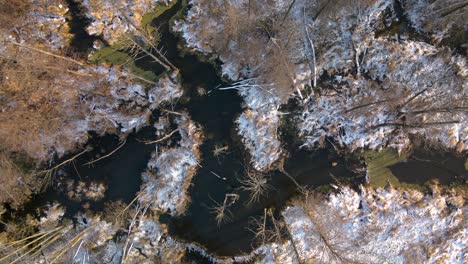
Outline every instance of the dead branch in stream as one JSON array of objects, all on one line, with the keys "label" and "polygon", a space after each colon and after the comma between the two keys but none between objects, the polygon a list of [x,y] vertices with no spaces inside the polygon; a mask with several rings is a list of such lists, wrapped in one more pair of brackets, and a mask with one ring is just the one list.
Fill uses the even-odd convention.
[{"label": "dead branch in stream", "polygon": [[407,128],[419,128],[433,126],[439,126],[441,125],[456,124],[461,122],[458,120],[450,120],[452,121],[432,122],[416,124],[397,123],[395,122],[388,122],[372,126],[371,128],[373,129],[381,127],[392,126]]},{"label": "dead branch in stream", "polygon": [[47,186],[50,182],[55,171],[61,167],[69,163],[74,161],[75,159],[89,151],[90,151],[90,148],[86,148],[86,149],[74,156],[49,169],[45,170],[39,171],[35,174],[40,175],[45,175],[44,184],[43,183],[43,188]]},{"label": "dead branch in stream", "polygon": [[224,155],[227,154],[229,147],[228,145],[222,145],[216,144],[212,152],[214,157],[218,159],[218,163],[219,162],[219,158]]},{"label": "dead branch in stream", "polygon": [[176,129],[174,130],[168,134],[161,138],[157,140],[151,141],[144,141],[143,140],[144,144],[148,145],[150,144],[154,144],[164,141],[168,139],[173,135],[181,129]]},{"label": "dead branch in stream", "polygon": [[374,102],[369,103],[360,105],[346,110],[342,113],[347,113],[358,109],[363,108],[374,105],[385,102],[393,100],[394,99],[384,99],[386,100],[381,100]]},{"label": "dead branch in stream", "polygon": [[255,238],[262,241],[262,245],[266,244],[267,240],[268,242],[270,237],[269,235],[267,227],[267,217],[268,209],[264,207],[264,215],[261,217],[257,219],[258,218],[252,218],[250,225],[254,225],[254,229],[248,229],[255,234]]},{"label": "dead branch in stream", "polygon": [[99,161],[108,157],[112,155],[121,148],[125,145],[126,141],[126,138],[121,145],[120,145],[115,149],[109,153],[95,160],[93,160],[82,165],[85,166],[90,165]]},{"label": "dead branch in stream", "polygon": [[[11,242],[6,248],[1,248],[4,250],[10,247],[20,246],[13,251],[6,255],[0,258],[0,262],[5,261],[15,256],[16,257],[7,263],[15,263],[21,260],[27,256],[31,254],[35,255],[39,252],[44,248],[63,236],[65,233],[61,232],[65,227],[57,227],[51,230],[35,234],[26,238],[16,241]],[[25,253],[22,251],[28,249]]]},{"label": "dead branch in stream", "polygon": [[282,241],[281,240],[283,236],[281,229],[276,220],[274,216],[272,208],[264,208],[264,213],[261,217],[257,218],[252,217],[249,222],[249,226],[253,226],[253,228],[247,228],[252,232],[253,232],[257,240],[261,240],[263,245],[267,244],[266,243]]},{"label": "dead branch in stream", "polygon": [[[305,26],[307,39],[308,39],[310,47],[311,47],[313,64],[313,87],[315,88],[317,85],[317,75],[316,60],[315,49],[314,44],[310,36],[309,29],[310,26],[311,28],[311,25],[307,25],[309,26]],[[305,13],[305,11],[303,12]],[[303,15],[305,16],[305,14]]]},{"label": "dead branch in stream", "polygon": [[217,202],[212,199],[212,200],[215,204],[216,205],[210,208],[210,209],[215,216],[215,220],[218,225],[218,226],[225,222],[231,221],[232,217],[232,213],[229,209],[229,207],[236,203],[239,198],[239,195],[234,193],[229,193],[225,195],[225,197],[223,203],[221,204]]},{"label": "dead branch in stream", "polygon": [[250,171],[246,169],[244,179],[238,181],[243,185],[239,189],[249,192],[250,196],[247,201],[247,205],[251,205],[258,202],[262,196],[266,195],[268,191],[273,189],[271,185],[268,182],[266,176],[262,173],[254,171]]},{"label": "dead branch in stream", "polygon": [[[144,43],[150,47],[150,50],[142,46],[132,37],[127,38],[143,52],[151,57],[168,71],[172,70],[178,72],[178,68],[171,63],[167,58],[152,42],[140,28],[134,24],[130,18],[126,14],[122,9],[116,7],[120,12],[127,22],[130,25],[134,28],[136,33],[135,35],[143,39]],[[155,56],[152,52],[154,50],[159,57]]]},{"label": "dead branch in stream", "polygon": [[280,164],[278,167],[278,170],[283,174],[286,176],[295,184],[299,191],[304,192],[302,193],[306,192],[306,191],[305,187],[300,185],[294,178],[294,177],[287,172],[284,168],[284,164]]},{"label": "dead branch in stream", "polygon": [[134,37],[130,36],[126,39],[130,42],[127,45],[130,50],[136,50],[136,52],[142,52],[154,59],[154,61],[158,63],[162,66],[168,71],[171,71],[173,68],[156,56],[146,48],[141,45],[143,44],[138,43],[138,42]]}]

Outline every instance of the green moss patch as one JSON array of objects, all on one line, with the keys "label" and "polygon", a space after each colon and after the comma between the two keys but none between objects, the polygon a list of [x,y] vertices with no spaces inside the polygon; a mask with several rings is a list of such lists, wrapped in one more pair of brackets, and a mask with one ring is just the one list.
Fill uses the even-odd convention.
[{"label": "green moss patch", "polygon": [[145,14],[142,18],[141,25],[142,23],[142,28],[144,28],[150,25],[152,21],[158,17],[163,13],[171,8],[175,5],[177,1],[171,1],[168,5],[162,4],[160,4],[155,7],[149,12]]},{"label": "green moss patch", "polygon": [[389,183],[396,187],[401,185],[398,179],[393,175],[391,171],[388,167],[404,160],[407,158],[405,154],[399,155],[395,150],[389,149],[383,149],[380,151],[366,151],[363,156],[367,165],[367,169],[369,180],[370,185],[374,187],[385,187],[389,181]]},{"label": "green moss patch", "polygon": [[187,0],[178,0],[181,2],[181,6],[175,15],[171,18],[169,22],[171,25],[173,24],[175,20],[183,19],[185,17],[187,9],[188,4]]},{"label": "green moss patch", "polygon": [[151,81],[157,80],[157,76],[153,72],[144,70],[136,66],[132,58],[127,54],[118,50],[119,45],[115,45],[112,47],[106,47],[102,48],[94,53],[92,55],[90,59],[92,63],[97,63],[95,64],[103,63],[107,63],[113,65],[126,65],[134,74]]},{"label": "green moss patch", "polygon": [[[124,52],[125,47],[122,42],[118,42],[109,47],[104,47],[95,52],[91,56],[90,61],[97,64],[104,63],[112,65],[124,65],[130,69],[132,73],[145,79],[152,81],[155,81],[159,78],[156,74],[150,71],[146,71],[136,66],[133,60],[129,55]],[[176,1],[173,1],[167,5],[161,4],[158,5],[149,12],[142,17],[141,26],[142,29],[148,32],[155,32],[156,28],[152,27],[151,24],[152,21],[157,18],[166,11],[173,7],[176,3]],[[155,39],[155,45],[157,45],[158,39]],[[148,34],[155,35],[150,33]]]}]

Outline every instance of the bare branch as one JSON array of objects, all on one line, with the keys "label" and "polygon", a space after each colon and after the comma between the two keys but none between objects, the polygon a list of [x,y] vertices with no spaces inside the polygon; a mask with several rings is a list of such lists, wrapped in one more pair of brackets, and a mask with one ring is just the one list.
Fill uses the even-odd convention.
[{"label": "bare branch", "polygon": [[77,158],[90,150],[91,149],[87,148],[86,149],[74,156],[68,159],[53,167],[49,169],[40,171],[39,170],[38,174],[45,174],[50,173],[54,171],[64,165],[73,161]]},{"label": "bare branch", "polygon": [[151,141],[146,141],[144,142],[146,145],[158,143],[168,139],[174,134],[180,130],[178,129],[176,129],[174,130],[168,134],[161,138],[157,140]]},{"label": "bare branch", "polygon": [[426,88],[422,90],[417,93],[409,99],[399,107],[401,109],[402,108],[411,102],[419,96],[428,90],[428,88]]},{"label": "bare branch", "polygon": [[436,126],[443,125],[460,123],[460,121],[458,120],[454,120],[450,121],[434,122],[433,122],[417,124],[416,125],[401,123],[394,123],[392,122],[384,123],[372,126],[371,128],[373,129],[381,127],[390,126],[403,127],[414,128],[418,128],[432,126]]},{"label": "bare branch", "polygon": [[384,99],[386,100],[381,100],[374,102],[361,105],[354,107],[350,109],[345,110],[343,113],[347,113],[358,109],[363,108],[377,104],[393,100],[394,99]]},{"label": "bare branch", "polygon": [[[314,78],[313,85],[314,89],[317,85],[317,76],[316,59],[315,50],[313,42],[310,36],[309,30],[308,27],[312,27],[310,25],[308,26],[306,26],[306,32],[307,38],[309,42],[312,51],[313,63],[313,74]],[[305,17],[305,14],[304,15]]]},{"label": "bare branch", "polygon": [[122,147],[125,145],[126,141],[126,140],[125,138],[124,142],[115,149],[108,154],[105,155],[95,160],[88,162],[82,165],[85,166],[90,165],[101,160],[106,158],[112,155]]},{"label": "bare branch", "polygon": [[70,58],[68,57],[62,56],[52,53],[30,46],[22,44],[12,41],[6,41],[4,42],[10,43],[19,47],[25,48],[31,50],[45,54],[53,57],[68,61],[84,67],[86,64]]},{"label": "bare branch", "polygon": [[281,25],[285,22],[286,19],[293,7],[296,2],[296,0],[292,0],[291,4],[288,7],[287,11],[284,16],[282,20],[282,24]]}]

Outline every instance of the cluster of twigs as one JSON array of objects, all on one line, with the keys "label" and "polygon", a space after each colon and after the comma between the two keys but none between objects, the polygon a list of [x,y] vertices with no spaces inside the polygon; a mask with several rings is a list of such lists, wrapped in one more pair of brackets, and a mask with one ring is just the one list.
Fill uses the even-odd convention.
[{"label": "cluster of twigs", "polygon": [[239,198],[239,195],[234,193],[229,193],[225,195],[225,197],[223,203],[221,204],[213,200],[214,204],[216,205],[211,208],[211,210],[215,216],[215,219],[218,225],[220,225],[223,223],[231,221],[232,217],[232,213],[229,209],[232,205],[236,203]]},{"label": "cluster of twigs", "polygon": [[266,195],[269,191],[273,189],[273,188],[268,182],[266,175],[262,173],[255,171],[246,169],[246,174],[244,179],[240,180],[241,185],[240,189],[249,192],[250,196],[247,202],[248,205],[251,205],[255,203],[259,202],[261,197]]}]

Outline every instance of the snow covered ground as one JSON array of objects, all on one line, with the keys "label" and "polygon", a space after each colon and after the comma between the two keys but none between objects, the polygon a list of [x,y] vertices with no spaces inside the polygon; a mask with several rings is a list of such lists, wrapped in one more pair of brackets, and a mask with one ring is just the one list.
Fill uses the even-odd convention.
[{"label": "snow covered ground", "polygon": [[302,262],[325,263],[341,263],[345,261],[371,263],[463,263],[467,256],[465,249],[468,239],[464,216],[466,208],[462,195],[447,194],[443,195],[435,191],[434,195],[424,195],[417,191],[403,191],[392,189],[378,189],[362,188],[360,194],[348,188],[342,188],[339,193],[330,195],[326,201],[312,201],[301,204],[294,204],[285,209],[282,213]]},{"label": "snow covered ground", "polygon": [[468,147],[468,118],[466,106],[466,97],[468,93],[467,74],[468,70],[465,57],[452,54],[425,43],[407,40],[408,41],[397,42],[380,39],[375,39],[370,42],[362,61],[361,69],[364,73],[360,76],[354,76],[335,74],[333,81],[338,90],[324,90],[321,97],[313,97],[304,103],[304,108],[298,120],[299,135],[304,138],[308,147],[319,145],[325,137],[332,137],[340,144],[352,150],[368,147],[374,149],[388,146],[401,150],[411,147],[411,137],[419,137],[437,146],[458,151],[466,151]]},{"label": "snow covered ground", "polygon": [[[274,84],[260,85],[255,78],[250,79],[251,75],[249,67],[241,61],[243,51],[235,40],[228,41],[229,52],[219,53],[213,45],[217,34],[223,35],[223,30],[227,30],[227,25],[223,24],[225,20],[225,15],[210,17],[207,12],[210,5],[219,6],[221,2],[216,0],[211,3],[193,0],[187,15],[182,21],[175,21],[174,30],[180,33],[186,43],[187,48],[206,55],[215,53],[223,63],[221,66],[223,75],[233,81],[242,81],[235,85],[245,102],[245,110],[237,120],[238,132],[251,156],[251,163],[256,170],[267,171],[274,168],[274,164],[281,156],[283,152],[279,138],[278,140],[279,114],[278,109],[280,105],[280,99],[275,92]],[[285,3],[277,2],[277,6],[264,5],[268,10],[265,14],[265,18],[274,11],[284,7]],[[234,9],[245,7],[248,1],[233,1],[229,3]],[[198,30],[201,26],[203,31]]]},{"label": "snow covered ground", "polygon": [[[50,160],[56,155],[60,157],[85,143],[88,138],[88,131],[94,131],[98,134],[115,133],[123,137],[129,133],[146,125],[151,114],[162,102],[170,101],[182,95],[182,90],[175,75],[163,75],[155,84],[140,80],[125,68],[117,67],[89,65],[84,61],[73,60],[64,55],[72,37],[66,20],[68,9],[64,1],[39,1],[32,6],[25,18],[17,24],[5,25],[0,32],[7,42],[0,47],[0,54],[8,59],[15,53],[18,59],[24,60],[24,68],[33,72],[27,60],[32,58],[43,63],[47,70],[47,79],[38,81],[33,85],[21,86],[22,77],[27,80],[28,75],[22,76],[15,71],[9,70],[2,72],[2,78],[8,86],[0,97],[8,102],[0,106],[6,120],[4,129],[0,133],[5,139],[15,131],[26,131],[27,145],[21,140],[7,140],[14,145],[8,147],[20,149],[32,158],[40,162]],[[52,125],[39,124],[45,126],[35,129],[27,121],[21,129],[17,127],[21,122],[15,120],[30,107],[40,108],[41,104],[30,99],[35,97],[38,102],[50,100],[54,109],[48,111],[46,116],[34,116],[35,119],[45,119],[49,121],[60,119],[60,129],[52,129]],[[13,98],[17,90],[21,90],[28,99],[26,103],[21,103]],[[139,6],[142,12],[147,10]],[[117,23],[122,26],[127,23]],[[43,64],[37,64],[38,69]],[[53,93],[53,98],[48,93]]]},{"label": "snow covered ground", "polygon": [[432,194],[425,195],[416,190],[378,189],[363,186],[359,193],[347,187],[340,188],[337,193],[327,196],[312,196],[294,201],[282,211],[282,218],[290,236],[281,242],[268,243],[254,250],[250,254],[231,257],[219,257],[212,255],[201,247],[193,244],[176,242],[180,247],[203,255],[215,263],[240,263],[254,260],[254,263],[343,263],[351,262],[368,263],[463,263],[467,256],[466,247],[468,240],[468,231],[465,225],[466,205],[462,194],[454,192],[441,193],[435,185]]},{"label": "snow covered ground", "polygon": [[[73,79],[65,80],[59,77],[55,80],[58,86],[61,82],[68,82],[72,85],[76,85],[76,89],[79,95],[79,104],[65,103],[70,104],[69,111],[70,117],[68,122],[55,134],[44,134],[39,143],[45,146],[54,146],[55,153],[61,156],[80,144],[84,144],[88,137],[88,131],[93,131],[101,135],[108,133],[114,133],[123,138],[130,133],[147,125],[152,112],[163,102],[174,100],[182,95],[182,87],[174,81],[175,77],[165,76],[158,80],[156,84],[149,85],[136,82],[134,78],[123,71],[113,68],[99,66],[84,69],[82,73],[91,75],[96,77],[78,81]],[[38,158],[43,154],[38,153]]]},{"label": "snow covered ground", "polygon": [[[19,43],[34,43],[38,46],[46,47],[55,52],[67,47],[68,41],[72,36],[69,32],[70,29],[67,23],[66,18],[68,10],[65,0],[38,0],[28,7],[26,16],[16,20],[12,23],[7,25],[2,25],[2,30],[0,30],[0,35],[4,41],[12,40]],[[0,53],[6,52],[7,45],[2,44],[0,48]]]},{"label": "snow covered ground", "polygon": [[90,35],[102,36],[107,41],[111,44],[116,43],[127,35],[137,30],[141,30],[142,20],[145,14],[158,5],[167,5],[173,0],[144,0],[122,1],[123,0],[114,1],[104,0],[106,1],[96,0],[83,0],[82,2],[84,6],[88,11],[87,15],[91,22],[87,30]]},{"label": "snow covered ground", "polygon": [[[144,204],[150,204],[155,211],[168,212],[174,216],[183,214],[190,199],[187,192],[192,178],[195,174],[198,168],[200,159],[199,147],[202,142],[202,132],[200,127],[192,121],[186,113],[175,116],[175,122],[177,126],[177,132],[181,138],[176,147],[156,147],[156,151],[152,154],[152,158],[148,163],[148,169],[142,176],[143,182],[139,196],[139,201]],[[168,116],[160,117],[159,122],[154,126],[160,130],[156,133],[160,139],[172,132],[167,130],[168,126]]]},{"label": "snow covered ground", "polygon": [[[301,112],[296,120],[299,134],[304,140],[304,146],[314,147],[324,142],[325,137],[332,137],[342,145],[352,150],[369,147],[375,149],[387,146],[401,150],[411,147],[411,137],[420,137],[437,146],[458,151],[467,151],[468,145],[466,98],[468,91],[466,58],[440,47],[410,39],[410,33],[401,32],[398,36],[375,35],[401,20],[394,1],[380,0],[359,3],[359,5],[325,6],[319,1],[297,1],[289,13],[301,34],[291,45],[295,48],[288,55],[293,64],[295,95],[304,98]],[[188,47],[198,52],[217,55],[223,63],[222,70],[224,75],[235,81],[248,80],[254,76],[257,65],[251,65],[241,45],[242,41],[232,37],[227,40],[228,50],[222,49],[216,44],[225,30],[231,29],[234,22],[241,26],[235,15],[225,14],[218,16],[213,15],[218,2],[207,3],[194,0],[185,20],[176,22],[174,29],[181,33]],[[266,170],[279,158],[282,151],[276,134],[278,121],[278,107],[283,102],[278,93],[283,84],[258,84],[260,89],[254,89],[255,80],[242,87],[236,82],[240,94],[245,98],[247,108],[238,121],[240,134],[246,147],[251,155],[254,167],[259,170]],[[401,5],[415,28],[423,30],[415,18],[427,19],[428,8],[434,9],[436,5],[422,1],[412,3],[408,1]],[[260,15],[265,19],[288,6],[282,1],[276,1]],[[320,88],[307,98],[302,97],[304,86],[312,83],[316,78]],[[253,41],[249,49],[255,50],[264,61],[272,60],[266,48],[258,49]],[[229,4],[232,9],[243,13],[247,8],[247,1],[234,1]],[[320,87],[324,72],[328,75],[330,87]],[[316,65],[311,60],[313,50],[316,56]]]}]

